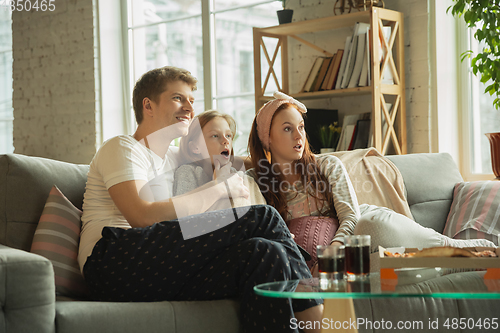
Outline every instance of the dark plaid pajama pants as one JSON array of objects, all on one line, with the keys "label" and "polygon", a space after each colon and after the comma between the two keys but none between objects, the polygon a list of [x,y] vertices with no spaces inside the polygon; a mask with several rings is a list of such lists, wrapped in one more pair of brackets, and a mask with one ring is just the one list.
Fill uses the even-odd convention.
[{"label": "dark plaid pajama pants", "polygon": [[[295,300],[267,298],[256,295],[252,289],[255,285],[267,282],[307,278],[311,277],[309,270],[279,213],[273,207],[260,205],[251,207],[245,215],[231,223],[235,215],[232,209],[195,215],[181,221],[176,220],[158,223],[146,228],[123,229],[107,227],[103,229],[102,236],[94,248],[84,267],[84,276],[95,298],[104,301],[159,301],[212,300],[237,297],[240,301],[241,321],[246,332],[298,332],[290,328],[290,320],[294,315],[294,311],[299,312],[322,303],[322,300]],[[185,239],[179,223],[200,223],[226,225],[220,228],[197,237]]]}]

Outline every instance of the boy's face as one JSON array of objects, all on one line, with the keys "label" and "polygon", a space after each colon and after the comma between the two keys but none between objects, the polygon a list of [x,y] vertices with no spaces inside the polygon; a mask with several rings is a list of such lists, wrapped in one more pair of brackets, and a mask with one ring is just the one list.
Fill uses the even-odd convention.
[{"label": "boy's face", "polygon": [[157,102],[150,100],[150,106],[151,110],[149,110],[154,122],[154,126],[159,130],[170,126],[174,126],[177,137],[183,136],[187,134],[189,125],[194,116],[194,111],[193,107],[194,99],[191,86],[185,82],[180,80],[168,83],[165,91],[159,95]]}]

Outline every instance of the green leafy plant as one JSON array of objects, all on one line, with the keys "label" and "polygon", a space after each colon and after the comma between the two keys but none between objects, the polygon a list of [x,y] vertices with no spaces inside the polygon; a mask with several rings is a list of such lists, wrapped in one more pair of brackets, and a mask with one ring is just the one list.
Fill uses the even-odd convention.
[{"label": "green leafy plant", "polygon": [[340,137],[341,129],[341,127],[339,127],[337,122],[334,122],[334,123],[327,126],[320,126],[319,129],[320,142],[321,142],[323,148],[332,148],[337,146],[338,141]]},{"label": "green leafy plant", "polygon": [[491,80],[492,83],[485,88],[485,93],[497,95],[493,103],[495,109],[500,109],[500,0],[454,0],[455,4],[449,7],[448,12],[451,8],[452,15],[462,17],[470,28],[474,27],[477,28],[474,37],[480,42],[484,42],[486,46],[474,57],[471,50],[462,53],[461,57],[461,61],[472,57],[471,64],[474,75],[481,74],[480,81],[485,84]]}]

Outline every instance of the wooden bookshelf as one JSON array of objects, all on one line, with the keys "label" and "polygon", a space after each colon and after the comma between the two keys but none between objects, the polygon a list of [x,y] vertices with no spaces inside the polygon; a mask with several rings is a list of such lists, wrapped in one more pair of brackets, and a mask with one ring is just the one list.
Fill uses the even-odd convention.
[{"label": "wooden bookshelf", "polygon": [[[279,90],[284,92],[299,100],[305,100],[364,95],[371,95],[372,102],[371,119],[371,124],[373,132],[373,146],[379,150],[382,154],[386,153],[390,140],[397,154],[407,154],[404,63],[403,14],[395,11],[379,8],[373,8],[366,11],[292,23],[269,27],[253,29],[254,49],[254,67],[256,112],[267,101],[273,98],[264,94],[270,79],[274,81]],[[318,51],[318,56],[326,56],[331,57],[336,50],[343,48],[343,45],[332,45],[332,49],[325,50],[301,37],[302,34],[353,27],[356,22],[370,23],[370,32],[371,81],[369,86],[343,89],[298,93],[290,92],[289,83],[294,78],[289,76],[288,55],[288,39],[292,38]],[[378,35],[383,26],[392,26],[391,36],[388,42],[382,42],[382,48],[379,47]],[[387,66],[393,71],[394,85],[382,84],[381,74]],[[264,37],[277,39],[276,47],[271,54],[263,42]],[[274,66],[279,52],[281,56],[281,77],[277,76]],[[383,48],[389,50],[381,65],[379,54]],[[262,76],[262,64],[265,60],[270,67],[266,74]],[[382,114],[387,122],[387,130],[384,137],[382,131]],[[387,98],[393,101],[392,111],[385,108]]]}]

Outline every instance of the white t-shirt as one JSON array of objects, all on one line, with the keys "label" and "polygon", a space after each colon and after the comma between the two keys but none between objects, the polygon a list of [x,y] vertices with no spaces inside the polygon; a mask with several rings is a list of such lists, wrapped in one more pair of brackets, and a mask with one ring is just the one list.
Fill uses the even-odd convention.
[{"label": "white t-shirt", "polygon": [[109,194],[108,189],[117,184],[132,180],[143,180],[149,183],[154,196],[154,201],[160,201],[167,200],[172,197],[174,172],[179,163],[178,147],[170,147],[163,159],[131,136],[121,135],[106,141],[96,154],[90,164],[84,197],[81,234],[78,259],[81,271],[87,259],[91,254],[94,246],[101,237],[102,230],[105,226],[124,228],[132,228],[129,224],[114,203]]}]

